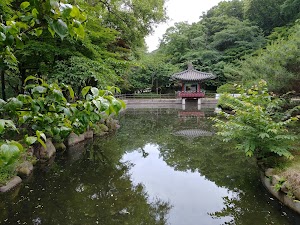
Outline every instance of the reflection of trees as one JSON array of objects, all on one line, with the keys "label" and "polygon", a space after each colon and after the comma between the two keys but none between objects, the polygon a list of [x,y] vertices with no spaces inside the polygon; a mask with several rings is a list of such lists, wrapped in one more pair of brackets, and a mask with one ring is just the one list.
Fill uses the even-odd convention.
[{"label": "reflection of trees", "polygon": [[[219,186],[229,189],[233,192],[224,198],[224,208],[219,212],[211,212],[212,218],[228,217],[232,217],[231,224],[287,224],[286,219],[278,213],[279,204],[270,205],[268,196],[260,183],[259,177],[259,173],[254,160],[247,158],[241,153],[222,142],[215,136],[209,137],[200,137],[192,140],[184,137],[173,136],[172,132],[182,129],[197,128],[212,131],[211,122],[206,118],[188,118],[184,120],[178,118],[176,111],[167,111],[162,117],[148,111],[138,115],[131,114],[127,114],[120,132],[118,136],[123,142],[127,151],[141,149],[148,143],[153,143],[159,146],[161,156],[167,164],[176,170],[197,172],[214,182]],[[126,135],[130,133],[130,138]],[[126,142],[124,137],[128,137]]]},{"label": "reflection of trees", "polygon": [[[17,224],[18,219],[22,223],[32,224],[32,222],[41,220],[42,224],[102,224],[106,225],[121,224],[125,224],[134,225],[138,224],[161,225],[166,224],[166,217],[171,207],[169,204],[158,199],[154,200],[149,198],[142,184],[135,185],[131,182],[129,171],[132,165],[118,162],[123,155],[100,142],[94,144],[90,150],[86,151],[81,159],[71,164],[62,165],[58,163],[50,171],[37,175],[44,178],[36,182],[28,184],[28,188],[21,191],[20,196],[11,203],[6,204],[14,204],[8,215],[9,219],[5,224]],[[5,210],[0,213],[0,222],[4,218]]]}]

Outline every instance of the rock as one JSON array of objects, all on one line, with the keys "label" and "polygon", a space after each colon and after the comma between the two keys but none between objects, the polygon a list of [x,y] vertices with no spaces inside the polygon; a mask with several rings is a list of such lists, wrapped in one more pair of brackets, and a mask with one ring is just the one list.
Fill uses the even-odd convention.
[{"label": "rock", "polygon": [[273,176],[273,175],[275,171],[273,168],[269,168],[265,170],[265,176],[269,177]]},{"label": "rock", "polygon": [[100,124],[99,127],[100,130],[104,132],[108,132],[109,130],[109,128],[104,124]]},{"label": "rock", "polygon": [[5,186],[0,187],[0,192],[6,192],[12,189],[22,182],[22,179],[18,176],[13,177]]},{"label": "rock", "polygon": [[54,156],[54,155],[56,151],[56,150],[51,140],[52,139],[47,139],[46,142],[46,148],[44,148],[41,144],[35,151],[35,156],[40,159],[45,159],[47,160]]},{"label": "rock", "polygon": [[293,194],[297,200],[300,200],[300,188],[297,188],[292,191],[293,193]]},{"label": "rock", "polygon": [[64,143],[53,143],[54,147],[55,145],[56,151],[64,152],[66,149],[66,147]]},{"label": "rock", "polygon": [[101,131],[96,133],[95,132],[95,136],[102,137],[100,136],[104,136],[108,134],[108,132],[105,132]]},{"label": "rock", "polygon": [[84,141],[85,137],[84,134],[76,135],[75,133],[71,133],[67,139],[67,145],[70,146],[74,145],[83,141]]},{"label": "rock", "polygon": [[32,173],[33,169],[33,165],[32,163],[28,161],[25,161],[23,162],[19,165],[17,169],[18,175],[22,176],[20,177],[26,176],[28,176]]},{"label": "rock", "polygon": [[277,183],[278,185],[278,182],[282,179],[277,175],[273,175],[271,181],[271,183],[274,187]]},{"label": "rock", "polygon": [[91,130],[87,131],[84,133],[84,135],[85,139],[89,139],[93,138],[94,134],[95,133]]}]

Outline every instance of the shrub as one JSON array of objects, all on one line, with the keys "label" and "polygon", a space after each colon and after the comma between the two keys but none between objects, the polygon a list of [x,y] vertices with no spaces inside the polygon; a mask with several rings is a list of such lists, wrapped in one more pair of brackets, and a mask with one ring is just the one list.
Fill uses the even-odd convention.
[{"label": "shrub", "polygon": [[245,152],[246,156],[253,156],[258,159],[262,159],[273,155],[284,156],[288,158],[292,158],[292,154],[290,152],[291,147],[290,142],[296,139],[296,135],[290,134],[287,128],[289,124],[298,119],[298,117],[293,117],[283,120],[279,120],[276,111],[282,104],[283,100],[269,93],[265,81],[262,80],[257,84],[248,89],[244,89],[239,86],[240,97],[236,98],[228,94],[222,95],[220,101],[228,108],[232,109],[232,113],[226,113],[222,111],[218,114],[226,119],[216,118],[212,118],[215,122],[214,126],[218,129],[218,133],[223,139],[223,141],[237,141],[237,148]]}]

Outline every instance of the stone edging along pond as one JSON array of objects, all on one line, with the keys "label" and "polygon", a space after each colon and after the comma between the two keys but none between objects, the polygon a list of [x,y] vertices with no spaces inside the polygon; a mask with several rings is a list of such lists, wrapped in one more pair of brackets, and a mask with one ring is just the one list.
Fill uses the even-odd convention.
[{"label": "stone edging along pond", "polygon": [[[265,172],[261,172],[261,180],[266,189],[283,204],[296,212],[300,214],[300,201],[296,199],[300,197],[296,196],[295,197],[295,192],[291,191],[282,179],[277,175],[276,175],[272,172],[275,170],[270,168],[270,169],[265,170]],[[278,191],[275,189],[276,185],[280,185],[278,187]]]},{"label": "stone edging along pond", "polygon": [[[28,150],[32,156],[36,157],[38,161],[48,161],[53,158],[57,151],[65,151],[67,148],[78,144],[93,138],[95,136],[104,136],[113,131],[119,128],[118,120],[111,120],[110,123],[106,127],[103,123],[101,126],[100,131],[95,132],[91,130],[89,130],[82,134],[78,135],[71,133],[67,139],[62,143],[52,143],[52,141],[49,137],[46,141],[46,148],[45,148],[39,144],[32,148]],[[7,192],[18,186],[18,185],[22,183],[22,178],[26,178],[32,173],[34,168],[33,163],[28,161],[24,161],[19,165],[17,167],[17,172],[18,176],[14,176],[7,182],[5,186],[0,186],[0,192]]]}]

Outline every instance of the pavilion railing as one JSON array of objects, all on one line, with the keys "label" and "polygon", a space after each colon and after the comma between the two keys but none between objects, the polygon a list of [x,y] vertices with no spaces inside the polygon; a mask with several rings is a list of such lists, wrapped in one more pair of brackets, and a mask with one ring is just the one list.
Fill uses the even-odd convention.
[{"label": "pavilion railing", "polygon": [[[116,94],[115,97],[121,99],[172,99],[179,98],[179,93],[181,92],[175,92],[173,93],[164,94],[148,93],[130,94]],[[206,98],[215,98],[216,93],[212,92],[206,92],[205,95]]]}]

